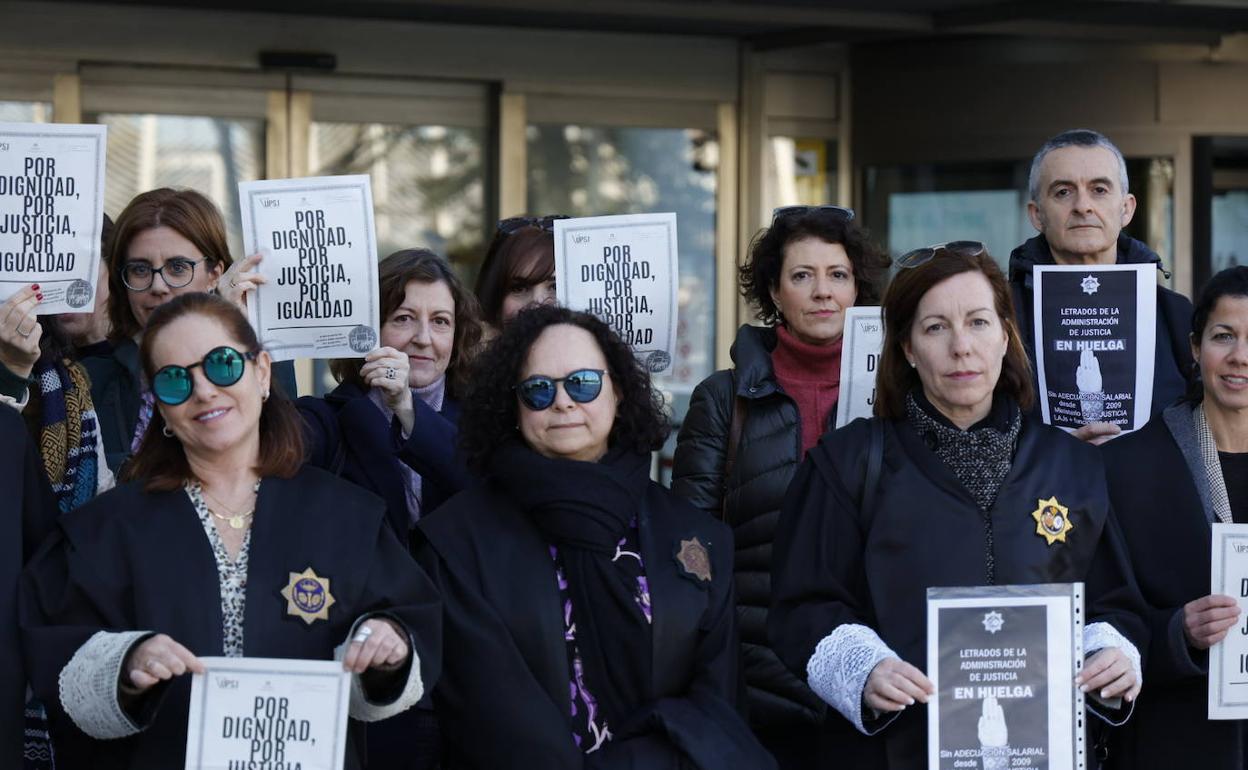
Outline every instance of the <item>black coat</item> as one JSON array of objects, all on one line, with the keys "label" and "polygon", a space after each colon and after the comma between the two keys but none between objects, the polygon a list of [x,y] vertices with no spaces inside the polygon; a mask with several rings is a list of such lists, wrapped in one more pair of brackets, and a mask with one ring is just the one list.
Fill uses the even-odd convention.
[{"label": "black coat", "polygon": [[[1159,285],[1157,291],[1156,335],[1151,417],[1155,417],[1186,394],[1193,375],[1193,361],[1189,342],[1193,312],[1192,303],[1184,296]],[[1019,330],[1033,370],[1033,387],[1038,388],[1038,381],[1035,376],[1033,266],[1055,264],[1044,235],[1037,235],[1015,249],[1010,255],[1009,274]],[[1121,233],[1118,240],[1118,264],[1139,264],[1152,263],[1161,268],[1161,258],[1145,244]],[[1033,414],[1041,414],[1038,400]]]},{"label": "black coat", "polygon": [[386,501],[388,522],[402,542],[407,543],[411,527],[401,466],[406,465],[421,475],[421,515],[432,511],[469,483],[467,467],[456,453],[458,403],[448,395],[444,400],[442,412],[437,412],[418,399],[412,399],[415,415],[414,429],[406,440],[402,439],[397,418],[388,421],[363,390],[351,383],[343,383],[324,398],[302,397],[295,402],[304,420],[308,461],[382,497]]},{"label": "black coat", "polygon": [[[200,657],[223,654],[220,584],[217,565],[202,524],[183,489],[146,494],[139,483],[127,483],[60,518],[59,527],[25,570],[22,587],[22,632],[34,692],[53,710],[58,768],[165,770],[183,766],[191,677],[181,676],[146,697],[142,713],[131,716],[145,729],[134,736],[107,741],[94,740],[73,728],[60,709],[59,675],[76,651],[98,630],[164,632]],[[264,478],[258,494],[250,544],[244,622],[245,656],[330,660],[360,615],[382,611],[408,631],[426,688],[436,681],[441,658],[440,605],[432,584],[385,525],[383,505],[375,496],[307,466],[291,479]],[[328,618],[309,623],[289,613],[282,589],[307,567],[326,580],[335,602],[328,607]],[[352,721],[345,767],[362,767],[361,724]]]},{"label": "black coat", "polygon": [[[653,678],[649,688],[656,708],[654,716],[638,734],[621,734],[594,754],[584,755],[573,741],[569,669],[559,591],[549,547],[527,515],[493,485],[471,487],[448,502],[440,514],[421,521],[417,531],[424,537],[416,556],[442,592],[444,606],[445,668],[433,695],[453,757],[450,768],[567,770],[573,768],[659,770],[690,767],[686,755],[714,755],[713,768],[764,768],[772,765],[732,707],[737,691],[738,663],[731,581],[732,537],[727,527],[701,514],[652,482],[637,510],[640,545],[652,602]],[[676,558],[680,540],[694,536],[706,545],[711,561],[712,582],[703,585],[680,571]]]},{"label": "black coat", "polygon": [[[918,435],[907,421],[883,421],[884,452],[873,512],[861,510],[872,421],[860,419],[826,436],[812,449],[789,490],[778,530],[773,565],[773,605],[768,627],[776,650],[791,669],[802,674],[818,643],[843,623],[870,626],[902,660],[926,669],[926,588],[934,586],[976,586],[985,582],[985,522],[974,499],[926,442],[936,437]],[[1086,583],[1088,622],[1108,621],[1144,654],[1147,636],[1140,614],[1142,606],[1110,506],[1097,450],[1029,417],[1024,420],[1014,460],[991,511],[997,584]],[[877,737],[854,746],[859,753],[845,767],[889,769],[922,767],[926,749],[926,707],[919,705],[907,709]],[[1065,541],[1047,545],[1030,513],[1051,496],[1067,507],[1073,527]]]},{"label": "black coat", "polygon": [[1102,447],[1112,503],[1120,519],[1141,590],[1147,603],[1152,641],[1145,665],[1145,685],[1132,720],[1117,733],[1110,753],[1116,767],[1164,770],[1192,765],[1198,756],[1199,767],[1209,770],[1242,770],[1248,766],[1248,722],[1207,719],[1208,652],[1190,649],[1183,634],[1183,605],[1210,593],[1212,508],[1207,504],[1207,485],[1191,418],[1191,404],[1181,402],[1134,434],[1113,440]]},{"label": "black coat", "polygon": [[[740,327],[731,352],[735,368],[716,372],[696,387],[679,434],[674,460],[672,491],[715,518],[722,518],[733,530],[736,547],[733,564],[739,627],[751,725],[764,729],[815,724],[823,719],[823,702],[781,663],[767,641],[767,614],[771,600],[771,556],[776,525],[784,495],[802,459],[801,426],[796,403],[778,385],[770,356],[776,344],[776,330],[747,325]],[[746,410],[732,476],[725,478],[726,455],[735,402]]]},{"label": "black coat", "polygon": [[0,674],[0,767],[20,768],[22,760],[26,674],[19,635],[17,599],[19,578],[24,564],[54,527],[58,510],[36,449],[19,414],[8,406],[0,405],[0,489],[5,501],[0,508],[5,514],[0,520],[0,616],[0,652],[6,662]]}]

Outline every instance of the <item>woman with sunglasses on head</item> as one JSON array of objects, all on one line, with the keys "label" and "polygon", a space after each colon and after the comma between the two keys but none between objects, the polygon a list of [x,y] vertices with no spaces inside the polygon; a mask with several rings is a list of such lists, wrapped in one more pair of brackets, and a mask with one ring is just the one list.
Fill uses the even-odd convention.
[{"label": "woman with sunglasses on head", "polygon": [[1218,273],[1205,286],[1194,309],[1190,346],[1200,376],[1189,397],[1170,407],[1142,429],[1102,446],[1111,499],[1122,522],[1127,544],[1149,612],[1152,639],[1144,669],[1150,683],[1150,697],[1141,701],[1130,724],[1114,733],[1111,754],[1124,767],[1152,770],[1190,765],[1196,749],[1201,767],[1210,770],[1241,770],[1248,765],[1248,721],[1207,719],[1209,658],[1230,635],[1242,637],[1244,619],[1236,597],[1210,593],[1212,523],[1248,523],[1248,267],[1238,265]]},{"label": "woman with sunglasses on head", "polygon": [[[153,310],[138,355],[158,405],[123,484],[61,519],[57,532],[28,568],[23,583],[23,629],[34,690],[48,704],[56,704],[53,736],[59,768],[171,768],[184,764],[190,672],[204,672],[201,656],[331,659],[344,644],[343,666],[353,673],[351,717],[367,721],[386,718],[414,704],[438,673],[440,650],[440,606],[430,583],[386,525],[383,501],[304,463],[300,419],[288,400],[272,386],[271,363],[241,311],[223,298],[191,292]],[[358,722],[351,724],[346,767],[364,766]]]},{"label": "woman with sunglasses on head", "polygon": [[448,745],[448,768],[515,769],[630,768],[729,770],[775,766],[732,707],[737,695],[737,649],[732,598],[732,533],[649,479],[650,452],[660,446],[668,429],[660,399],[628,346],[601,321],[585,313],[544,305],[518,314],[477,360],[460,424],[461,443],[485,482],[459,493],[435,516],[420,521],[417,556],[444,596],[444,672],[434,696]]},{"label": "woman with sunglasses on head", "polygon": [[731,350],[734,368],[717,372],[695,388],[675,451],[672,490],[704,511],[726,522],[735,529],[737,593],[751,726],[783,767],[806,768],[812,758],[824,711],[822,702],[781,665],[766,640],[766,613],[770,600],[770,548],[783,495],[805,453],[835,421],[845,312],[850,306],[877,304],[887,278],[889,257],[874,246],[849,209],[833,206],[795,206],[776,210],[771,226],[756,237],[748,260],[739,270],[742,295],[755,307],[762,326],[742,325]]},{"label": "woman with sunglasses on head", "polygon": [[556,303],[553,222],[568,218],[564,215],[549,215],[540,217],[519,216],[501,220],[486,253],[474,290],[481,305],[483,319],[496,332],[526,307]]},{"label": "woman with sunglasses on head", "polygon": [[[922,669],[926,660],[926,589],[930,587],[1085,582],[1084,668],[1076,681],[1086,691],[1088,709],[1117,725],[1128,717],[1142,683],[1140,655],[1147,639],[1140,599],[1111,506],[1097,450],[1028,415],[1033,396],[1028,364],[1015,324],[1008,283],[981,243],[959,242],[914,251],[904,256],[882,302],[885,330],[874,419],[858,420],[826,436],[807,456],[784,501],[772,560],[773,601],[767,630],[782,660],[860,733],[878,738],[853,742],[843,766],[859,768],[913,768],[927,752],[927,704],[934,688]],[[985,768],[1009,768],[1010,705],[1003,713],[987,710],[979,732]]]}]

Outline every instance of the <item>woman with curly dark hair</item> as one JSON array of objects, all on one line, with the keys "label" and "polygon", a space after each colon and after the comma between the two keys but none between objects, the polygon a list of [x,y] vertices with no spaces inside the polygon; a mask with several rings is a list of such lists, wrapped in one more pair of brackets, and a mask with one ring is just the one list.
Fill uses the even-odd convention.
[{"label": "woman with curly dark hair", "polygon": [[461,444],[486,483],[463,491],[434,516],[421,522],[417,558],[439,586],[444,599],[444,641],[449,654],[434,700],[443,721],[451,768],[767,768],[775,766],[732,707],[737,693],[737,651],[731,582],[732,536],[727,527],[703,515],[649,478],[650,455],[668,433],[662,403],[628,346],[600,320],[581,312],[543,305],[518,314],[477,360],[460,425]]},{"label": "woman with curly dark hair", "polygon": [[844,311],[852,305],[878,305],[891,261],[855,222],[853,211],[835,206],[795,206],[776,210],[771,226],[756,236],[747,262],[739,269],[740,292],[753,305],[763,326],[742,325],[732,349],[734,369],[718,371],[695,388],[675,453],[672,490],[733,527],[737,549],[735,566],[751,724],[784,767],[809,767],[823,708],[821,701],[783,667],[766,642],[766,618],[770,595],[770,551],[782,498],[803,456],[833,422],[838,398]]}]

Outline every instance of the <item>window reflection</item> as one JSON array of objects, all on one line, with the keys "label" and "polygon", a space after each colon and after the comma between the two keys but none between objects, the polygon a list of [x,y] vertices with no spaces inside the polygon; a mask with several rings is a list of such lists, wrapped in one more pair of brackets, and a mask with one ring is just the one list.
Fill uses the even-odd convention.
[{"label": "window reflection", "polygon": [[48,122],[52,119],[51,110],[51,104],[43,102],[9,101],[0,100],[0,122],[15,122],[38,123]]}]

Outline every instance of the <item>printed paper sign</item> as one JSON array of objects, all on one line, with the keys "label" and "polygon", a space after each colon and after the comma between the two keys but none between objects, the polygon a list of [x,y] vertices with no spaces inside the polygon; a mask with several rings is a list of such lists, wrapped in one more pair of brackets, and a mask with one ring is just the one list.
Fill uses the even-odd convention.
[{"label": "printed paper sign", "polygon": [[852,307],[846,310],[840,373],[840,386],[835,427],[839,428],[860,417],[869,418],[873,416],[876,381],[884,334],[881,311],[880,307]]},{"label": "printed paper sign", "polygon": [[242,768],[321,770],[340,770],[344,764],[351,675],[336,661],[313,661],[282,659],[203,657],[206,673],[193,675],[188,724],[185,770],[232,770]]},{"label": "printed paper sign", "polygon": [[1211,593],[1237,598],[1241,612],[1240,622],[1230,630],[1225,638],[1210,649],[1208,693],[1210,719],[1248,719],[1248,524],[1213,523]]},{"label": "printed paper sign", "polygon": [[1039,399],[1044,422],[1070,431],[1095,421],[1116,424],[1126,433],[1142,427],[1150,418],[1156,334],[1156,267],[1151,264],[1096,266],[1035,266],[1034,271],[1034,336]]},{"label": "printed paper sign", "polygon": [[38,283],[44,296],[37,311],[42,314],[69,312],[93,312],[101,249],[107,126],[100,125],[32,124],[0,124],[0,303],[24,287]]},{"label": "printed paper sign", "polygon": [[937,691],[928,708],[928,767],[932,770],[953,770],[957,768],[1059,770],[1084,767],[1083,696],[1073,682],[1082,663],[1082,584],[1042,585],[928,589],[928,675]]},{"label": "printed paper sign", "polygon": [[373,207],[368,175],[343,176],[248,182],[239,184],[245,252],[261,253],[264,257],[259,269],[269,279],[248,302],[248,314],[263,344],[275,359],[360,357],[377,347],[379,335],[378,273]]},{"label": "printed paper sign", "polygon": [[670,368],[676,344],[678,269],[676,218],[675,213],[665,213],[556,220],[554,224],[557,295],[560,304],[573,309],[589,311],[610,324],[632,348],[651,373],[662,373]]}]

